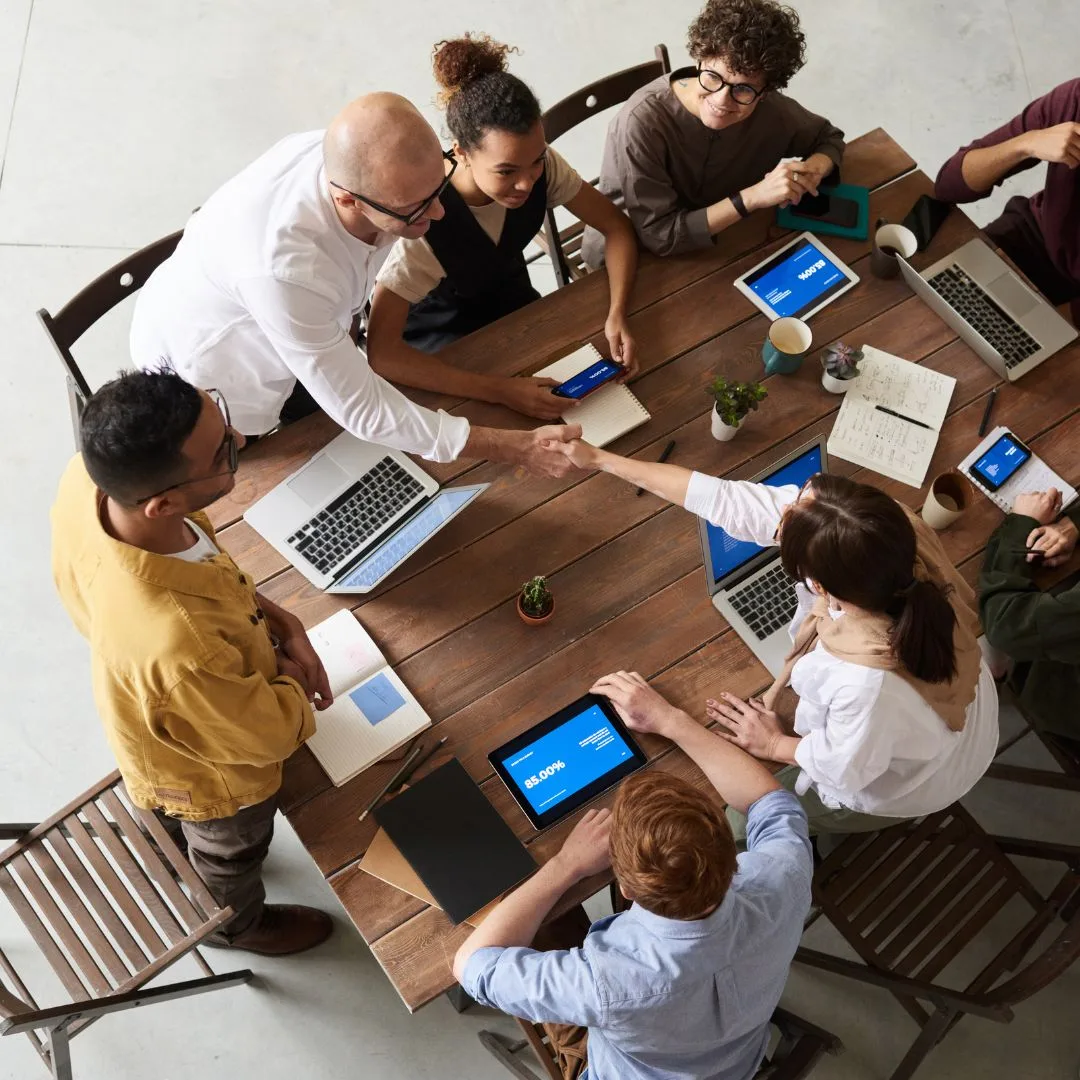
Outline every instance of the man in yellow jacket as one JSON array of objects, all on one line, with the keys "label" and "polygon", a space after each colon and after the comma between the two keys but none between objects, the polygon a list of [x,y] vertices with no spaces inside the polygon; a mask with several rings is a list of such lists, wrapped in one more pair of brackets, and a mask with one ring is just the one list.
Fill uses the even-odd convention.
[{"label": "man in yellow jacket", "polygon": [[213,528],[201,510],[232,489],[242,437],[233,430],[221,395],[196,389],[172,372],[130,372],[105,385],[90,399],[81,419],[82,452],[66,468],[52,513],[53,572],[60,597],[76,626],[90,643],[95,700],[130,796],[138,806],[166,816],[183,835],[191,862],[219,904],[232,906],[235,915],[209,943],[271,955],[299,952],[325,940],[333,928],[329,915],[312,908],[266,904],[261,870],[271,839],[283,761],[316,730],[313,711],[331,702],[326,674],[298,619],[258,594],[253,583],[217,545]]}]

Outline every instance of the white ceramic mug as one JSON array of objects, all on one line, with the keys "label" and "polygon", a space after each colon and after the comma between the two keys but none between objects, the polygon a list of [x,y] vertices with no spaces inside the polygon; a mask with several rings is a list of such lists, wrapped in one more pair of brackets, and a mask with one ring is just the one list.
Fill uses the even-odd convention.
[{"label": "white ceramic mug", "polygon": [[932,483],[921,511],[922,519],[932,528],[939,531],[949,527],[960,517],[971,501],[971,489],[968,483],[958,471],[951,470],[936,477]]},{"label": "white ceramic mug", "polygon": [[890,278],[896,276],[900,270],[898,258],[894,253],[898,253],[908,260],[918,251],[918,242],[915,234],[904,226],[893,224],[885,224],[877,229],[874,235],[871,257],[871,270],[877,277]]}]

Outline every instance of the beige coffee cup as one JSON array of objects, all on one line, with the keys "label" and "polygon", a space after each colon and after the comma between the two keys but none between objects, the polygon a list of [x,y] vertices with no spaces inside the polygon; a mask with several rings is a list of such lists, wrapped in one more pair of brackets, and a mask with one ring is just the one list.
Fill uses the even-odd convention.
[{"label": "beige coffee cup", "polygon": [[971,486],[957,470],[951,470],[936,477],[932,483],[921,511],[921,515],[926,524],[938,531],[948,528],[960,517],[971,501]]}]

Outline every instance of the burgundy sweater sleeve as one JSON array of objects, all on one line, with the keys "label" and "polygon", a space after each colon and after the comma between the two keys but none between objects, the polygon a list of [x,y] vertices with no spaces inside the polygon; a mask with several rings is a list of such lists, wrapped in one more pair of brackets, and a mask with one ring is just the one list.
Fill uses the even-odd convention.
[{"label": "burgundy sweater sleeve", "polygon": [[[1061,123],[1080,119],[1080,79],[1075,79],[1058,86],[1042,97],[1032,102],[1019,114],[1004,125],[958,150],[941,168],[935,182],[935,197],[953,203],[971,202],[985,197],[989,192],[974,192],[963,179],[962,164],[965,156],[971,150],[997,145],[1028,131],[1044,129]],[[1040,164],[1037,159],[1028,157],[999,180],[998,185],[1009,177]]]}]

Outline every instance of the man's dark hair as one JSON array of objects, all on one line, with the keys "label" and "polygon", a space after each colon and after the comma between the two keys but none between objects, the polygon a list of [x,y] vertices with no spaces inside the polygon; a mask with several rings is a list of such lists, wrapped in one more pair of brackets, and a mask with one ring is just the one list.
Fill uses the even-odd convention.
[{"label": "man's dark hair", "polygon": [[783,89],[805,62],[805,38],[800,28],[799,17],[793,9],[768,0],[710,0],[689,29],[688,50],[694,61],[716,58],[722,59],[733,73],[751,77],[761,74],[765,76],[767,88]]},{"label": "man's dark hair", "polygon": [[183,455],[183,445],[194,430],[204,402],[198,390],[171,370],[126,372],[103,386],[88,400],[80,421],[82,452],[87,471],[99,489],[123,505],[133,506],[140,500],[186,479],[188,464]]}]

